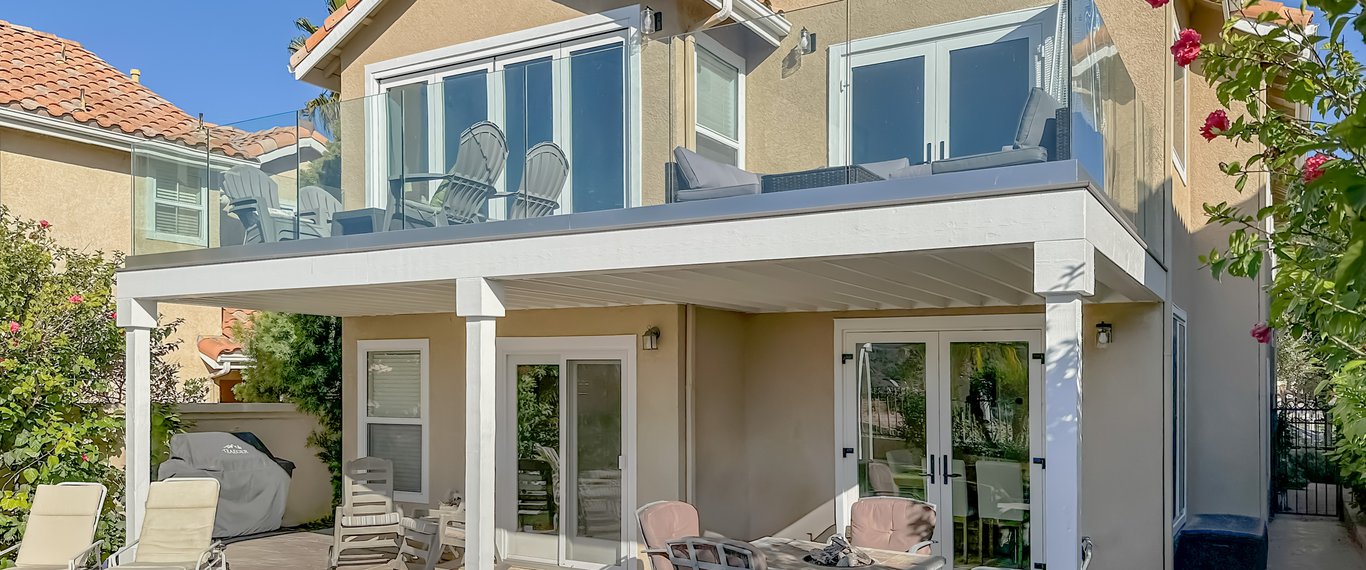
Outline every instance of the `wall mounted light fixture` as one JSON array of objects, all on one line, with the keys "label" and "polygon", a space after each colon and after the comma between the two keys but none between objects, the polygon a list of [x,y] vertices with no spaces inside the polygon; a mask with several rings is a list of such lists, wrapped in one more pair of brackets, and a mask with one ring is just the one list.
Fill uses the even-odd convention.
[{"label": "wall mounted light fixture", "polygon": [[1106,322],[1101,322],[1096,325],[1097,333],[1096,341],[1099,348],[1104,348],[1111,344],[1114,340],[1113,325]]},{"label": "wall mounted light fixture", "polygon": [[814,53],[817,49],[817,36],[815,32],[812,32],[805,28],[803,28],[800,33],[800,40],[799,45],[802,55],[808,55]]},{"label": "wall mounted light fixture", "polygon": [[657,350],[659,346],[660,330],[657,326],[651,326],[641,335],[641,342],[642,350]]},{"label": "wall mounted light fixture", "polygon": [[648,35],[662,31],[663,21],[663,16],[662,12],[657,11],[648,6],[642,9],[641,18],[642,34]]}]

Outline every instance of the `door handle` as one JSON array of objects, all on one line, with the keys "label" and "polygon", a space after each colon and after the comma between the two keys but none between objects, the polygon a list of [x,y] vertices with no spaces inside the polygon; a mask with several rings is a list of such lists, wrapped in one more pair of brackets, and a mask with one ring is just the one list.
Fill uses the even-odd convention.
[{"label": "door handle", "polygon": [[938,160],[945,160],[945,141],[939,141],[939,153]]},{"label": "door handle", "polygon": [[933,161],[933,143],[928,141],[925,145],[925,149],[924,162],[929,163]]},{"label": "door handle", "polygon": [[928,463],[929,467],[929,474],[930,484],[935,484],[936,482],[935,466],[934,455],[930,455]]},{"label": "door handle", "polygon": [[851,447],[844,447],[842,450],[842,458],[846,458],[855,453],[855,449]]},{"label": "door handle", "polygon": [[950,457],[946,454],[942,456],[943,460],[943,478],[945,483],[948,483],[950,478],[962,477],[962,474],[952,474],[950,471]]}]

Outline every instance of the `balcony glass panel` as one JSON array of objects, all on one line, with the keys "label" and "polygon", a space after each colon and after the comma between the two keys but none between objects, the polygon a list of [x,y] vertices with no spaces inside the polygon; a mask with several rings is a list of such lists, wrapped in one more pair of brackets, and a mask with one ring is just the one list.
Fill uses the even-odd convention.
[{"label": "balcony glass panel", "polygon": [[517,232],[574,224],[562,215],[707,201],[713,212],[748,211],[784,200],[761,195],[793,191],[838,191],[840,185],[914,179],[923,186],[969,172],[1076,159],[1116,209],[1159,254],[1164,210],[1157,155],[1147,140],[1143,107],[1093,0],[1065,0],[1071,11],[1045,0],[931,4],[921,0],[835,0],[777,14],[741,14],[713,23],[703,14],[668,14],[664,30],[646,34],[614,32],[436,67],[379,82],[375,96],[312,104],[307,109],[202,129],[203,145],[139,144],[134,153],[134,255],[237,246],[269,248],[271,244],[518,220]]}]

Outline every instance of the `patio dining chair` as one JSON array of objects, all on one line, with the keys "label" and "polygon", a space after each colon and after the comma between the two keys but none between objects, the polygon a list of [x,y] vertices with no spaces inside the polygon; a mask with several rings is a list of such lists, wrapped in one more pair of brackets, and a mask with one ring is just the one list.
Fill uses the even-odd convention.
[{"label": "patio dining chair", "polygon": [[670,563],[678,570],[688,569],[699,570],[767,570],[766,555],[753,544],[733,540],[692,536],[668,542],[666,547]]},{"label": "patio dining chair", "polygon": [[111,556],[107,562],[107,568],[127,570],[228,570],[223,544],[212,539],[219,495],[219,482],[214,478],[185,477],[150,483],[148,490],[146,508],[138,540],[126,546]]},{"label": "patio dining chair", "polygon": [[994,550],[1003,538],[1003,531],[1010,529],[1013,560],[1020,560],[1023,554],[1025,525],[1028,512],[1018,507],[1025,502],[1024,494],[1022,465],[1018,462],[985,459],[976,461],[977,495],[977,511],[984,528],[981,533],[984,541]]},{"label": "patio dining chair", "polygon": [[393,503],[393,466],[390,460],[372,457],[364,457],[346,462],[343,472],[342,505],[336,508],[334,519],[334,539],[329,556],[329,568],[337,567],[343,552],[347,550],[362,550],[397,547],[403,534],[403,514]]},{"label": "patio dining chair", "polygon": [[0,556],[5,556],[17,550],[16,570],[46,570],[91,568],[97,566],[102,541],[93,541],[106,493],[105,486],[95,483],[62,483],[58,485],[40,485],[36,490],[23,534],[19,543],[0,551]]},{"label": "patio dining chair", "polygon": [[924,554],[929,554],[937,521],[937,510],[934,505],[913,499],[898,497],[870,497],[857,500],[851,508],[848,537],[850,544],[856,547]]},{"label": "patio dining chair", "polygon": [[418,228],[482,222],[485,218],[485,206],[497,191],[493,185],[504,169],[508,154],[506,138],[502,130],[493,122],[484,121],[475,124],[462,132],[454,164],[446,174],[409,174],[402,177],[400,183],[441,180],[429,201],[416,200],[406,195],[401,185],[393,187],[391,200],[402,204],[403,210],[395,216],[395,223],[401,224],[401,228]]},{"label": "patio dining chair", "polygon": [[699,513],[693,505],[679,501],[656,501],[640,507],[636,512],[641,531],[641,535],[646,547],[645,551],[649,556],[654,570],[678,570],[671,561],[668,549],[668,542],[684,538],[701,535]]},{"label": "patio dining chair", "polygon": [[899,495],[900,491],[893,474],[892,468],[885,463],[877,461],[869,461],[866,466],[868,485],[871,492],[874,496],[883,496],[894,497]]}]

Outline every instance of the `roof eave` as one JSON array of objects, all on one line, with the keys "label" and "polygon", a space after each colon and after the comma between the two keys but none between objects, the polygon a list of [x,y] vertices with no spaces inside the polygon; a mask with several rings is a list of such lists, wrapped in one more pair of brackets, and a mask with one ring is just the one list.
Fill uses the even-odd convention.
[{"label": "roof eave", "polygon": [[[785,37],[790,33],[791,25],[785,18],[758,0],[733,0],[733,19],[753,32],[767,42],[774,46],[778,46]],[[723,0],[704,0],[709,4],[717,9],[721,9],[723,5]]]},{"label": "roof eave", "polygon": [[296,79],[325,88],[336,90],[339,88],[339,78],[332,74],[326,72],[327,64],[335,57],[333,53],[347,38],[350,34],[369,21],[371,15],[385,0],[360,0],[340,22],[294,67],[292,71]]}]

